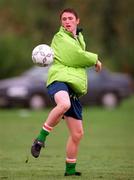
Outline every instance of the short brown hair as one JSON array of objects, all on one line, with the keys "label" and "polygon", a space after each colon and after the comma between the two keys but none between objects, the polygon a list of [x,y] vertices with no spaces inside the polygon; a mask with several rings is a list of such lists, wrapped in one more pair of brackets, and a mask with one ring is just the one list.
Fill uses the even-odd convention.
[{"label": "short brown hair", "polygon": [[67,8],[63,10],[60,12],[60,20],[61,18],[63,13],[66,12],[72,13],[76,18],[77,20],[79,18],[77,12],[72,8]]}]

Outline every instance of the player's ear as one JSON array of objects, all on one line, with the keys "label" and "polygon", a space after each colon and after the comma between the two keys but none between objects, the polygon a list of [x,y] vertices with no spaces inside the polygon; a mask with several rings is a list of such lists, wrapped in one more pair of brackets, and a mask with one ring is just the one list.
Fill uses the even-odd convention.
[{"label": "player's ear", "polygon": [[80,19],[78,17],[77,21],[77,25],[80,23]]}]

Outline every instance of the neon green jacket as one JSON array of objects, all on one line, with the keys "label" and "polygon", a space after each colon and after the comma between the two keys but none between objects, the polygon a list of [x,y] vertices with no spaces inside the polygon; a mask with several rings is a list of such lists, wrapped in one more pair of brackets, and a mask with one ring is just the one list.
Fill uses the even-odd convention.
[{"label": "neon green jacket", "polygon": [[83,37],[83,36],[80,31],[77,37],[78,38],[74,38],[72,34],[64,29],[65,28],[61,27],[60,28],[59,32],[55,35],[52,41],[51,46],[54,51],[54,61],[51,67],[50,67],[48,75],[47,86],[53,82],[56,81],[64,82],[68,84],[78,96],[80,96],[86,94],[87,90],[87,78],[86,67],[90,67],[95,65],[98,58],[97,54],[91,53],[87,51],[85,51],[85,43]]}]

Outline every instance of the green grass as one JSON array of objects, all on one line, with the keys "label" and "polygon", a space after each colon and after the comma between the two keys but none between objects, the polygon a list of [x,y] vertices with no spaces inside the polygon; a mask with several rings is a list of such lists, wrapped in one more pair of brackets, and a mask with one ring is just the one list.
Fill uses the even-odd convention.
[{"label": "green grass", "polygon": [[[119,107],[113,110],[107,110],[102,108],[92,107],[84,107],[84,124],[85,134],[83,140],[81,141],[77,165],[77,169],[83,173],[82,177],[77,177],[77,179],[102,180],[130,180],[134,179],[134,97],[128,100],[127,100]],[[49,110],[43,111],[31,111],[18,109],[16,110],[0,110],[0,179],[21,180],[45,180],[49,179],[53,180],[66,179],[75,179],[76,177],[63,177],[65,161],[65,148],[68,132],[64,121],[61,121],[47,139],[47,147],[41,153],[40,158],[34,159],[30,154],[30,149],[32,141],[38,133],[42,125],[44,120],[47,116]],[[29,156],[29,162],[25,163],[27,156]]]}]

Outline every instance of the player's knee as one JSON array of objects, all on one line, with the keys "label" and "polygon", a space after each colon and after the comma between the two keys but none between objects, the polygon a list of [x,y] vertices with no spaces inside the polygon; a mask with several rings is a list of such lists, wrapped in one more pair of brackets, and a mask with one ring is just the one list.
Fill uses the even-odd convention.
[{"label": "player's knee", "polygon": [[83,130],[78,130],[80,131],[75,132],[72,137],[74,142],[76,142],[76,143],[80,141],[82,138],[84,134]]},{"label": "player's knee", "polygon": [[59,104],[59,108],[60,108],[63,114],[67,111],[68,111],[71,106],[71,103],[69,102],[64,102]]}]

